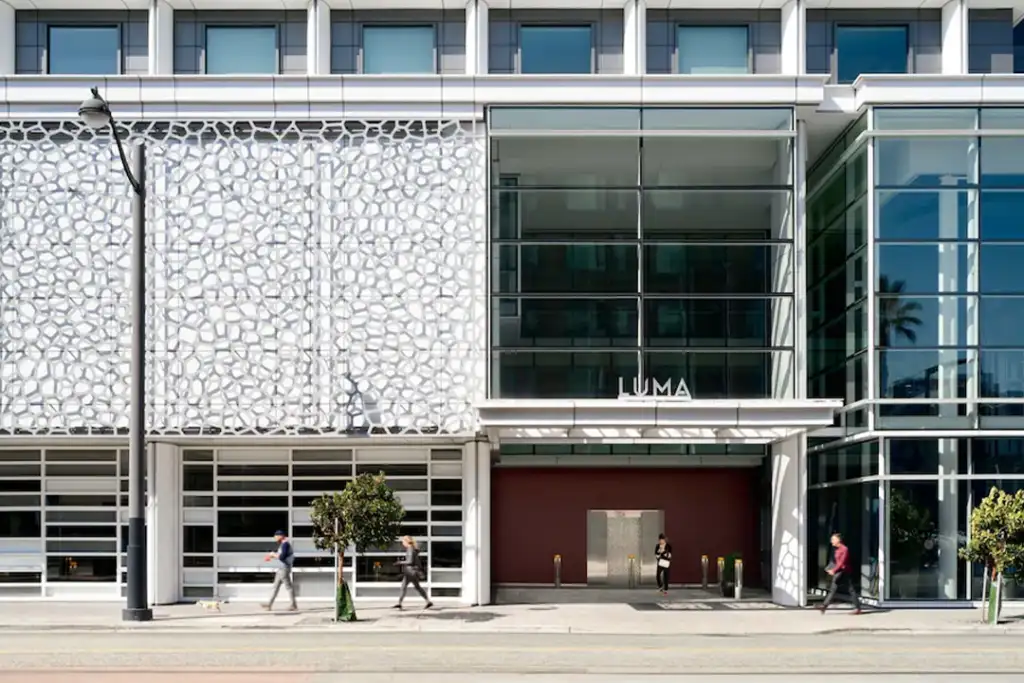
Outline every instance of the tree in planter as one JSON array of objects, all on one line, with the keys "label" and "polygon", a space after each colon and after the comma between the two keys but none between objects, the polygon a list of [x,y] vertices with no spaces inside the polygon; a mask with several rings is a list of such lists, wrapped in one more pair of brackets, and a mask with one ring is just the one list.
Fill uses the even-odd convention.
[{"label": "tree in planter", "polygon": [[324,494],[313,501],[310,513],[316,549],[334,551],[336,559],[335,621],[356,621],[357,617],[350,591],[344,579],[343,562],[345,549],[353,546],[358,554],[374,548],[385,548],[393,544],[400,533],[400,525],[405,515],[404,507],[387,484],[384,473],[360,475],[347,484],[343,492]]},{"label": "tree in planter", "polygon": [[959,552],[961,558],[973,563],[981,564],[985,569],[985,576],[990,578],[988,595],[983,597],[988,603],[986,619],[992,623],[997,623],[1001,606],[1001,594],[1002,580],[1005,573],[1012,572],[1017,575],[1024,571],[1024,489],[1012,495],[993,486],[989,494],[971,513],[969,542]]}]

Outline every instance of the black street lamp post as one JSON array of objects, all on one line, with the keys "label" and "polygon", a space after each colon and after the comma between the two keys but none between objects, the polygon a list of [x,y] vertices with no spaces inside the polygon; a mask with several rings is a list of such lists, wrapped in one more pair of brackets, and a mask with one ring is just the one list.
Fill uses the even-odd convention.
[{"label": "black street lamp post", "polygon": [[91,129],[100,130],[109,126],[117,147],[124,171],[133,189],[132,207],[131,328],[131,357],[129,483],[129,510],[127,556],[127,604],[121,615],[124,621],[149,621],[154,616],[148,602],[144,499],[145,495],[145,372],[144,365],[145,343],[145,245],[146,241],[145,224],[145,147],[143,142],[136,143],[130,164],[118,135],[112,113],[108,104],[100,95],[97,88],[93,88],[89,99],[84,101],[79,110],[80,119]]}]

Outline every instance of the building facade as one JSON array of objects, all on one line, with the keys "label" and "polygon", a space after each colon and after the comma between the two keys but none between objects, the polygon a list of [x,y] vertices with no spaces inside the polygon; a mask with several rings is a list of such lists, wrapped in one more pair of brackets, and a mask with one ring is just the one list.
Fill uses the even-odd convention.
[{"label": "building facade", "polygon": [[[505,587],[553,585],[557,563],[562,585],[619,585],[635,557],[641,585],[653,575],[652,540],[663,530],[677,548],[673,582],[700,583],[700,557],[743,557],[747,584],[765,588],[779,604],[800,605],[822,589],[830,533],[843,531],[861,568],[861,591],[881,603],[968,601],[980,595],[981,570],[957,559],[970,511],[993,484],[1012,491],[1024,485],[1024,339],[1013,324],[1024,286],[1016,258],[1024,240],[1016,219],[1024,202],[1024,80],[1014,74],[1014,28],[1024,11],[1018,0],[700,0],[550,1],[532,0],[0,0],[0,599],[120,599],[124,591],[130,382],[130,193],[110,131],[92,132],[77,121],[77,107],[94,85],[112,105],[121,139],[147,149],[147,534],[151,601],[263,597],[273,572],[261,559],[276,528],[294,536],[299,599],[329,599],[336,567],[310,542],[309,503],[361,473],[383,471],[407,508],[404,532],[421,539],[433,598],[460,604],[489,604]],[[358,599],[393,599],[395,547],[346,556],[344,571]]]}]

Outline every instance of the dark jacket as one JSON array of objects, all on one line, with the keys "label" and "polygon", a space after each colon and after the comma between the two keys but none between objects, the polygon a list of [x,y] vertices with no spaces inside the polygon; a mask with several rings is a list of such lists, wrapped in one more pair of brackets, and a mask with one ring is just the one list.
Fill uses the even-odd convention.
[{"label": "dark jacket", "polygon": [[672,553],[672,547],[670,543],[666,543],[666,544],[663,550],[658,543],[655,548],[655,552],[656,560],[665,559],[671,561]]}]

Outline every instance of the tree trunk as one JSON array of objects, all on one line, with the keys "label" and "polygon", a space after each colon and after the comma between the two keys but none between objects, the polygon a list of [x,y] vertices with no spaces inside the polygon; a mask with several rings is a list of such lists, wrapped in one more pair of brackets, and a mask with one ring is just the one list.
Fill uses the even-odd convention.
[{"label": "tree trunk", "polygon": [[344,579],[344,549],[338,548],[336,552],[336,581],[335,604],[335,622],[347,622],[358,621],[350,591]]}]

